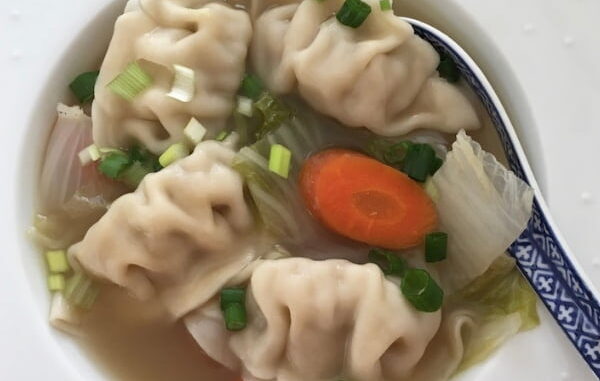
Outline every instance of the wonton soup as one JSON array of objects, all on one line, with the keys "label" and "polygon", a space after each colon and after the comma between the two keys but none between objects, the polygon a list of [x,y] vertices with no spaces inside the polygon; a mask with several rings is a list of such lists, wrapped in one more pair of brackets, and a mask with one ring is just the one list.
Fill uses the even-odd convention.
[{"label": "wonton soup", "polygon": [[461,78],[455,63],[414,34],[411,25],[393,13],[391,0],[328,0],[221,2],[186,0],[130,0],[115,24],[113,36],[99,71],[80,74],[69,85],[79,104],[57,106],[57,118],[47,145],[39,181],[40,197],[30,234],[45,256],[52,299],[49,324],[72,335],[112,379],[127,380],[304,381],[444,381],[489,357],[509,337],[539,325],[535,295],[505,251],[524,229],[531,214],[533,190],[506,168],[487,114]]}]

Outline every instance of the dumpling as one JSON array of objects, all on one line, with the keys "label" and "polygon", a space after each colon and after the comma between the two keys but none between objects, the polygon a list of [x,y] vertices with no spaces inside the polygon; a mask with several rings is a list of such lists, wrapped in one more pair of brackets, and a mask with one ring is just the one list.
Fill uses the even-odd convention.
[{"label": "dumpling", "polygon": [[378,267],[372,264],[356,265],[344,260],[315,261],[304,258],[291,258],[263,262],[256,266],[249,281],[247,298],[248,324],[244,330],[232,333],[224,330],[218,307],[214,304],[193,313],[185,319],[188,328],[209,355],[231,367],[241,367],[243,374],[251,379],[284,381],[331,380],[338,378],[367,381],[384,380],[399,380],[411,375],[440,326],[442,312],[428,313],[417,312],[405,299],[396,284],[385,279]]},{"label": "dumpling", "polygon": [[[129,3],[124,14],[118,18],[111,43],[101,68],[95,91],[96,98],[93,107],[94,140],[99,146],[125,147],[137,141],[155,153],[160,154],[170,145],[181,140],[183,136],[183,129],[193,116],[212,132],[222,128],[233,107],[233,100],[245,69],[245,60],[252,29],[248,14],[222,3],[197,0],[140,0]],[[131,101],[126,101],[106,87],[132,61],[137,61],[153,78],[153,84]],[[190,102],[185,103],[166,96],[170,91],[174,74],[173,64],[183,65],[195,71],[195,95]]]},{"label": "dumpling", "polygon": [[216,141],[207,141],[198,145],[192,155],[177,162],[157,173],[147,175],[134,193],[126,194],[115,201],[104,216],[89,230],[83,240],[69,249],[71,257],[88,272],[122,286],[139,298],[146,298],[158,294],[175,317],[179,317],[211,298],[218,289],[254,259],[256,246],[247,244],[243,236],[253,228],[253,219],[244,199],[243,182],[239,175],[229,166],[234,156],[234,152]]},{"label": "dumpling", "polygon": [[459,89],[438,76],[436,70],[439,63],[439,56],[431,45],[415,35],[409,24],[389,11],[381,11],[378,0],[366,0],[371,6],[372,12],[362,25],[355,29],[342,25],[333,15],[342,6],[343,0],[313,1],[306,0],[296,4],[287,4],[268,9],[257,17],[250,56],[255,69],[275,93],[289,93],[296,89],[311,106],[351,127],[365,127],[380,135],[392,136],[405,134],[417,128],[427,128],[454,133],[461,129],[479,128],[479,119],[473,107]]}]

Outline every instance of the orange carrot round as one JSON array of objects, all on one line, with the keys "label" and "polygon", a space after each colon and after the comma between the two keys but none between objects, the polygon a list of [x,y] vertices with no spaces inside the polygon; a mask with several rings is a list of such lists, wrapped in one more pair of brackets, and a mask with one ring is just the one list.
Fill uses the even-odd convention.
[{"label": "orange carrot round", "polygon": [[330,229],[346,237],[375,246],[391,249],[401,249],[416,246],[422,242],[425,235],[433,230],[437,223],[437,214],[433,203],[421,186],[401,172],[358,152],[341,149],[328,149],[310,157],[305,163],[300,173],[300,188],[307,207],[313,216]]}]

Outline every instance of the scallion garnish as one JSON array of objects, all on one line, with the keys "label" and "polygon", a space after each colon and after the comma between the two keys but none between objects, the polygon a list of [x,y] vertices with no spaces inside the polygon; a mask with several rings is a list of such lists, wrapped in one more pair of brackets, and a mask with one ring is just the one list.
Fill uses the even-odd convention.
[{"label": "scallion garnish", "polygon": [[354,28],[358,28],[367,18],[371,12],[371,6],[368,4],[360,0],[346,0],[342,6],[336,14],[336,19],[342,24]]},{"label": "scallion garnish", "polygon": [[246,74],[243,79],[241,85],[240,89],[240,93],[244,96],[253,100],[257,100],[260,97],[264,90],[264,87],[260,79],[256,76],[252,74]]},{"label": "scallion garnish", "polygon": [[252,117],[253,113],[253,103],[252,99],[249,98],[244,96],[238,96],[237,103],[237,110],[239,113],[248,117]]},{"label": "scallion garnish", "polygon": [[382,271],[385,275],[389,275],[401,277],[403,276],[407,268],[407,264],[405,260],[397,256],[393,251],[382,249],[371,249],[368,254],[368,258],[369,262],[377,265]]},{"label": "scallion garnish", "polygon": [[225,140],[229,134],[229,132],[227,131],[221,131],[215,138],[216,141],[220,141],[221,142]]},{"label": "scallion garnish", "polygon": [[380,0],[379,4],[382,11],[387,11],[392,10],[392,6],[390,0]]},{"label": "scallion garnish", "polygon": [[418,310],[424,312],[434,312],[440,309],[443,303],[443,299],[444,295],[443,291],[427,271],[420,269],[407,269],[401,283],[401,290],[403,294],[412,305]]},{"label": "scallion garnish", "polygon": [[167,149],[159,158],[159,163],[163,166],[161,167],[166,167],[174,162],[183,158],[189,155],[190,153],[188,149],[184,144],[180,143],[176,143],[167,148]]},{"label": "scallion garnish", "polygon": [[95,85],[100,71],[93,71],[91,72],[86,72],[79,75],[70,83],[69,87],[77,99],[82,103],[86,103],[92,101],[94,98],[94,91]]},{"label": "scallion garnish", "polygon": [[108,88],[116,94],[129,101],[134,98],[152,84],[152,77],[142,69],[136,61],[127,66],[127,68],[108,84]]},{"label": "scallion garnish", "polygon": [[192,117],[184,129],[184,135],[190,144],[190,145],[194,146],[200,143],[203,139],[207,131],[205,127],[196,119]]},{"label": "scallion garnish", "polygon": [[142,163],[135,161],[120,173],[119,180],[123,182],[130,187],[135,188],[139,185],[145,176],[152,172],[142,165]]},{"label": "scallion garnish", "polygon": [[66,255],[66,252],[63,250],[50,250],[45,253],[45,255],[49,271],[52,273],[65,273],[70,269]]},{"label": "scallion garnish", "polygon": [[260,139],[270,132],[278,128],[281,124],[292,116],[292,111],[282,102],[269,93],[265,91],[255,104],[256,108],[261,111],[263,117],[263,121],[256,133],[256,140]]},{"label": "scallion garnish", "polygon": [[233,287],[231,288],[225,288],[221,290],[220,295],[220,306],[221,310],[225,310],[228,305],[232,303],[238,303],[243,305],[245,302],[246,293],[245,289],[237,287]]},{"label": "scallion garnish", "polygon": [[272,145],[270,150],[269,165],[269,170],[275,173],[284,178],[288,178],[290,168],[291,158],[291,151],[284,146],[279,144]]},{"label": "scallion garnish", "polygon": [[99,287],[88,277],[84,273],[77,272],[67,280],[64,290],[64,297],[69,303],[80,308],[86,309],[90,309],[95,301],[99,293]]},{"label": "scallion garnish", "polygon": [[449,82],[453,83],[457,82],[460,78],[460,72],[456,64],[451,57],[446,54],[442,53],[440,55],[440,62],[437,69],[441,77],[444,78]]},{"label": "scallion garnish", "polygon": [[447,243],[448,237],[447,233],[441,232],[434,232],[426,235],[425,240],[425,257],[427,262],[437,262],[446,259],[447,253]]},{"label": "scallion garnish", "polygon": [[247,323],[246,310],[243,304],[239,303],[229,303],[223,311],[225,323],[227,330],[232,331],[237,331],[241,330],[245,328]]},{"label": "scallion garnish", "polygon": [[415,180],[421,182],[425,182],[431,171],[436,158],[435,152],[431,146],[427,144],[412,144],[408,149],[402,165],[402,171]]},{"label": "scallion garnish", "polygon": [[132,161],[141,163],[144,168],[145,168],[150,172],[156,172],[162,169],[162,167],[158,161],[158,157],[147,150],[137,145],[134,145],[129,149],[127,153]]},{"label": "scallion garnish", "polygon": [[91,144],[91,145],[83,149],[83,150],[79,152],[78,156],[81,163],[84,166],[91,162],[95,162],[101,158],[101,153],[97,146],[95,144]]},{"label": "scallion garnish", "polygon": [[115,152],[106,155],[101,161],[97,169],[106,176],[113,179],[117,179],[126,168],[131,164],[131,160],[129,156],[123,153]]},{"label": "scallion garnish", "polygon": [[432,163],[432,165],[430,169],[430,175],[432,176],[440,169],[443,164],[443,160],[441,158],[435,157]]},{"label": "scallion garnish", "polygon": [[195,73],[193,69],[180,65],[173,65],[174,73],[174,78],[171,90],[167,95],[169,97],[185,103],[189,102],[193,99],[195,92]]},{"label": "scallion garnish", "polygon": [[62,291],[65,287],[65,279],[63,274],[50,274],[47,278],[47,283],[49,291]]}]

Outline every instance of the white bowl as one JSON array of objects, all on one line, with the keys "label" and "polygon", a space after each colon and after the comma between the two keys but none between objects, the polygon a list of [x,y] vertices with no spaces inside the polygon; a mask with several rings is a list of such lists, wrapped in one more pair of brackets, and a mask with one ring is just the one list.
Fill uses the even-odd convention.
[{"label": "white bowl", "polygon": [[[95,14],[103,0],[90,0],[88,5],[75,5],[67,1],[50,4],[64,11],[71,9],[64,17],[78,17],[89,21],[83,29],[60,33],[60,37],[52,37],[53,45],[60,45],[60,49],[50,53],[59,58],[50,69],[42,58],[29,63],[29,70],[37,72],[35,78],[42,78],[42,90],[33,97],[18,93],[19,81],[10,81],[11,88],[16,92],[13,99],[4,103],[14,107],[6,126],[13,127],[2,131],[8,157],[1,163],[2,173],[10,184],[1,191],[3,198],[2,229],[7,251],[0,258],[0,271],[3,286],[0,290],[0,300],[6,301],[0,321],[0,337],[11,346],[2,345],[2,367],[8,373],[0,375],[18,375],[19,379],[96,380],[106,379],[101,369],[86,358],[71,339],[49,327],[47,321],[49,302],[42,257],[26,239],[25,232],[33,218],[37,175],[45,141],[55,118],[56,102],[69,100],[67,85],[76,74],[97,67],[106,49],[112,30],[112,24],[124,6],[124,1],[112,1]],[[539,182],[544,185],[544,170],[537,133],[520,87],[501,55],[490,42],[485,32],[470,19],[463,10],[448,0],[441,6],[437,0],[407,1],[400,1],[398,9],[407,10],[406,15],[419,17],[446,31],[466,48],[483,68],[502,99],[525,147]],[[519,362],[520,355],[550,347],[543,357],[529,356],[528,364],[550,360],[547,375],[555,375],[562,369],[559,363],[566,358],[578,364],[575,356],[559,330],[550,325],[546,314],[542,311],[544,323],[542,328],[517,338],[506,345],[494,359],[483,366],[464,375],[463,380],[477,380],[481,376],[488,380],[503,380],[511,376],[527,374],[527,366]],[[571,369],[574,379],[583,380],[588,376],[585,370]],[[7,63],[5,69],[12,70],[19,64],[18,55],[15,50],[13,62]],[[36,39],[44,45],[46,38],[42,35],[52,30],[37,30],[43,37]],[[57,17],[62,13],[52,10],[49,17]],[[23,116],[27,115],[26,124],[19,129]],[[39,7],[30,6],[33,13]]]}]

